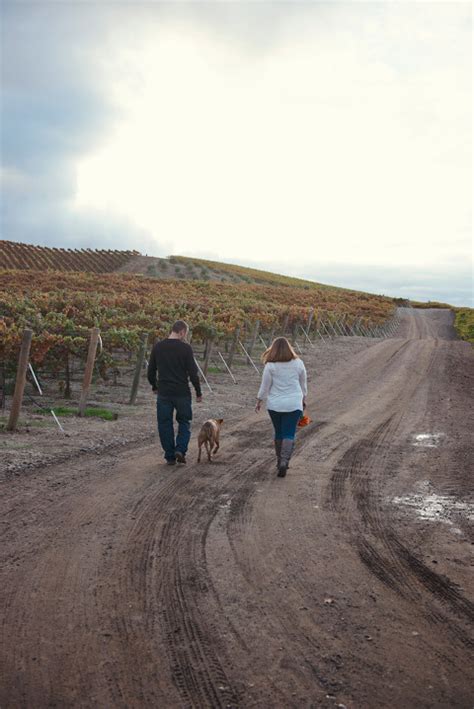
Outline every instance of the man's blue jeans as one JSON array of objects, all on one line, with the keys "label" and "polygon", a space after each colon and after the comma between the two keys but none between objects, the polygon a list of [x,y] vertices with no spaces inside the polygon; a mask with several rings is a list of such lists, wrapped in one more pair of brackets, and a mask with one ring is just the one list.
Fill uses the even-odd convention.
[{"label": "man's blue jeans", "polygon": [[[174,397],[157,395],[157,413],[158,429],[160,440],[165,456],[165,460],[175,460],[176,451],[186,455],[191,433],[191,427],[190,423],[192,418],[191,396],[176,396]],[[178,432],[175,440],[173,418],[174,411],[176,411],[176,420],[178,424]]]},{"label": "man's blue jeans", "polygon": [[295,440],[297,424],[303,413],[301,410],[296,410],[292,412],[277,412],[269,409],[268,412],[273,424],[275,432],[275,440],[281,440],[286,439]]}]

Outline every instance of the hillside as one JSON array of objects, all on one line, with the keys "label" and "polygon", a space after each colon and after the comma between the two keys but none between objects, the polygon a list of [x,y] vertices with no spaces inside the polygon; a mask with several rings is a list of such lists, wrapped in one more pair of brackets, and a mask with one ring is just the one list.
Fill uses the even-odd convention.
[{"label": "hillside", "polygon": [[132,258],[117,269],[118,272],[142,274],[149,277],[161,279],[170,278],[189,280],[218,281],[224,283],[283,286],[290,286],[307,289],[323,289],[346,290],[335,286],[326,285],[305,279],[277,274],[254,268],[197,258],[174,255],[164,258],[139,255]]},{"label": "hillside", "polygon": [[137,274],[156,279],[178,279],[183,280],[214,281],[225,283],[288,286],[307,289],[332,289],[340,291],[348,290],[303,279],[276,274],[253,268],[202,259],[173,255],[166,258],[143,255],[137,251],[125,250],[105,250],[53,248],[0,240],[0,268],[45,271],[75,271],[95,273],[120,273]]}]

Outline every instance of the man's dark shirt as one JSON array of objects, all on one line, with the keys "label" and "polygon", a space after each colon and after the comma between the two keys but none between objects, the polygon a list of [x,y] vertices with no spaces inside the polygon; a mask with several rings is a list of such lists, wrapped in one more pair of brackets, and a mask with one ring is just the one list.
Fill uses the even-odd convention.
[{"label": "man's dark shirt", "polygon": [[[148,379],[153,388],[162,396],[190,396],[188,376],[195,389],[197,397],[201,397],[201,390],[197,367],[191,346],[179,339],[167,338],[155,344],[151,353],[148,368]],[[158,371],[158,380],[156,376]]]}]

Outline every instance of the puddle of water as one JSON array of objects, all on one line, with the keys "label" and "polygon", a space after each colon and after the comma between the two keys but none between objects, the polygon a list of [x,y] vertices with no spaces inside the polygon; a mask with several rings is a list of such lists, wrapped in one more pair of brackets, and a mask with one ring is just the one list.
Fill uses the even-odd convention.
[{"label": "puddle of water", "polygon": [[430,489],[429,483],[425,482],[418,485],[420,492],[414,494],[392,498],[394,504],[412,508],[420,519],[441,522],[446,524],[453,525],[453,518],[458,521],[460,517],[474,522],[474,503],[463,501],[451,495],[438,495]]},{"label": "puddle of water", "polygon": [[413,434],[413,445],[417,447],[432,448],[437,447],[440,443],[442,439],[445,435],[444,433],[423,433],[419,434]]}]

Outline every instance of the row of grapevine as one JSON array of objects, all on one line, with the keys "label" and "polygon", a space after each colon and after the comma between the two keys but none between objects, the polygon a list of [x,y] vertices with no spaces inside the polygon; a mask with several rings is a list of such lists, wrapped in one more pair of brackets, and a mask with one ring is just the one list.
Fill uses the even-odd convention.
[{"label": "row of grapevine", "polygon": [[101,331],[103,346],[98,365],[104,373],[115,364],[115,352],[135,352],[145,333],[152,339],[166,335],[172,322],[179,318],[185,319],[192,327],[194,341],[231,339],[236,327],[240,327],[243,334],[250,331],[257,319],[262,329],[268,332],[292,332],[295,327],[308,321],[310,312],[314,312],[315,322],[321,314],[337,311],[349,327],[360,317],[374,325],[383,323],[393,311],[393,302],[387,298],[347,292],[344,299],[337,299],[332,291],[309,291],[304,289],[194,281],[156,280],[129,274],[104,274],[100,276],[91,273],[35,272],[0,270],[0,359],[6,367],[14,367],[23,329],[30,328],[34,334],[31,356],[33,364],[62,368],[67,366],[68,358],[83,356],[91,327],[98,326]]},{"label": "row of grapevine", "polygon": [[29,270],[64,271],[86,271],[96,273],[106,273],[114,271],[124,265],[140,253],[136,251],[77,249],[51,248],[0,240],[0,268]]}]

